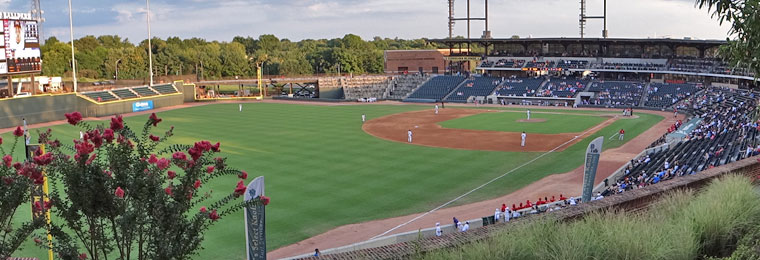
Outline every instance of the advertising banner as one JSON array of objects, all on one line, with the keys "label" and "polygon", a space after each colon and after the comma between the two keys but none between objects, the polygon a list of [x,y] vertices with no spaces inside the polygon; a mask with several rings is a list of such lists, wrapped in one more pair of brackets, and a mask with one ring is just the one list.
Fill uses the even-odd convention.
[{"label": "advertising banner", "polygon": [[602,151],[602,147],[604,138],[603,136],[595,139],[591,142],[587,148],[585,159],[585,164],[583,184],[582,197],[582,202],[587,202],[591,200],[592,192],[593,188],[595,184],[594,182],[598,165],[600,155]]},{"label": "advertising banner", "polygon": [[154,105],[152,100],[147,100],[149,101],[141,101],[133,102],[132,107],[133,112],[138,112],[142,111],[151,110],[154,108]]},{"label": "advertising banner", "polygon": [[[254,205],[247,205],[244,211],[245,218],[244,218],[246,230],[246,242],[247,240],[246,251],[248,260],[261,260],[266,259],[266,248],[265,225],[265,206],[261,204]],[[244,195],[244,201],[247,201],[258,198],[260,196],[264,195],[264,177],[260,176],[253,180],[247,187],[247,189]]]}]

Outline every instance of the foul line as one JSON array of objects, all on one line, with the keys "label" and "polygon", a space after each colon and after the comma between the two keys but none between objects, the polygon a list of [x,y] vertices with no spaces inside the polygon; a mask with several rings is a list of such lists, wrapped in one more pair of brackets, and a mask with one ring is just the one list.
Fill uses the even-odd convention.
[{"label": "foul line", "polygon": [[[411,223],[436,211],[482,188],[525,166],[526,166],[547,155],[566,145],[571,142],[581,137],[599,127],[604,124],[600,124],[587,130],[579,135],[542,154],[523,164],[501,175],[496,177],[485,183],[455,198],[437,207],[410,220],[399,225],[369,239],[372,240],[386,235],[391,232],[395,231],[395,230]],[[606,121],[609,121],[617,118],[619,116],[616,116]]]}]

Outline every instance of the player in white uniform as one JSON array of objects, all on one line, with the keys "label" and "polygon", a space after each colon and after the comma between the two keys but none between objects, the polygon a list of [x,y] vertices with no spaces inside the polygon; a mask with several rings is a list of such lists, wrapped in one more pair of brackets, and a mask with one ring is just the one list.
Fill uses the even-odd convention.
[{"label": "player in white uniform", "polygon": [[527,120],[530,120],[531,116],[531,112],[528,108],[527,113]]},{"label": "player in white uniform", "polygon": [[521,146],[524,147],[526,142],[526,138],[527,136],[525,132],[523,131],[521,134]]},{"label": "player in white uniform", "polygon": [[361,117],[362,118],[362,122],[363,124],[366,120],[366,115],[364,114],[363,113]]},{"label": "player in white uniform", "polygon": [[239,104],[239,112],[242,112],[242,104]]},{"label": "player in white uniform", "polygon": [[436,104],[434,110],[435,108],[435,114],[437,115],[439,113],[439,109],[438,104]]},{"label": "player in white uniform", "polygon": [[413,137],[412,131],[410,128],[408,131],[408,142],[411,143],[412,143],[412,135]]}]

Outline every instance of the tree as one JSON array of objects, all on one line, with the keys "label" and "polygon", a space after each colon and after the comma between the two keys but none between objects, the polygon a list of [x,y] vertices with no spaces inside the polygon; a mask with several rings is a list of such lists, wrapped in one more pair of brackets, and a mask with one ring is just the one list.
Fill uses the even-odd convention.
[{"label": "tree", "polygon": [[[14,138],[12,147],[7,154],[5,148],[0,146],[0,154],[2,157],[2,162],[0,162],[0,178],[2,182],[0,184],[0,259],[6,259],[21,246],[22,242],[28,238],[35,230],[43,226],[44,222],[44,218],[39,218],[35,220],[25,222],[19,226],[14,227],[13,222],[18,208],[29,201],[31,197],[31,191],[34,186],[43,185],[44,179],[40,165],[49,162],[49,155],[43,155],[38,153],[33,162],[21,162],[17,157],[17,162],[13,162],[12,154],[18,146],[19,140],[24,135],[24,131],[19,126],[14,133]],[[43,200],[35,203],[32,205],[34,213],[41,213],[45,210],[50,208],[49,198],[43,198]],[[0,145],[2,144],[2,138],[0,138]],[[41,244],[41,239],[36,241]]]},{"label": "tree", "polygon": [[760,45],[760,17],[757,13],[760,8],[760,0],[697,0],[696,3],[699,8],[705,8],[712,13],[712,17],[718,19],[720,24],[727,23],[731,23],[727,45],[721,48],[721,52],[722,56],[726,57],[733,66],[739,66],[746,67],[755,73],[756,80],[760,73]]},{"label": "tree", "polygon": [[[83,139],[74,141],[73,148],[50,138],[40,138],[41,142],[47,142],[51,148],[51,163],[45,166],[51,182],[52,193],[55,198],[53,212],[60,220],[52,225],[51,233],[55,238],[55,251],[64,259],[105,259],[114,254],[119,259],[187,259],[201,248],[204,232],[218,219],[245,207],[245,202],[234,202],[246,189],[243,180],[247,178],[246,172],[229,167],[225,159],[214,155],[220,151],[220,144],[202,140],[192,145],[171,145],[161,150],[157,147],[173,135],[173,128],[157,136],[152,131],[162,120],[152,113],[138,134],[125,124],[120,116],[111,117],[110,128],[102,125],[93,126],[81,121],[81,115],[76,112],[66,115],[70,124],[81,127],[86,132]],[[212,201],[211,190],[203,193],[201,188],[210,181],[224,176],[234,176],[241,178],[232,192],[216,201]],[[268,203],[268,198],[260,198],[252,203]]]}]

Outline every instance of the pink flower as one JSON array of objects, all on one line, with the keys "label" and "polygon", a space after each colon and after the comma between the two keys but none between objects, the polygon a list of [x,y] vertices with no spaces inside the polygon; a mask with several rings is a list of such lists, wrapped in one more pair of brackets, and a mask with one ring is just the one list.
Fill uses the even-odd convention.
[{"label": "pink flower", "polygon": [[189,149],[188,152],[193,160],[198,160],[202,155],[202,153],[203,151],[196,148],[197,147],[193,147]]},{"label": "pink flower", "polygon": [[219,152],[220,151],[219,147],[220,149],[220,144],[218,141],[215,145],[211,146],[211,150],[215,152]]},{"label": "pink flower", "polygon": [[186,153],[180,152],[175,152],[172,156],[172,157],[174,160],[178,160],[185,161],[187,158],[185,154]]},{"label": "pink flower", "polygon": [[220,218],[219,215],[218,215],[216,210],[211,210],[213,211],[209,214],[209,218],[213,221],[214,221],[218,220]]},{"label": "pink flower", "polygon": [[33,208],[34,212],[38,212],[43,210],[42,205],[40,202],[41,201],[35,201],[33,205]]},{"label": "pink flower", "polygon": [[45,201],[43,205],[44,209],[47,210],[51,209],[53,206],[53,201],[51,200],[47,200],[49,201]]},{"label": "pink flower", "polygon": [[156,165],[158,169],[163,170],[167,168],[168,168],[170,163],[168,159],[164,158],[162,158],[157,161]]},{"label": "pink flower", "polygon": [[237,197],[238,197],[244,194],[246,190],[246,186],[244,184],[243,180],[240,180],[237,184],[237,185],[234,191],[234,195]]},{"label": "pink flower", "polygon": [[123,198],[125,194],[124,190],[120,187],[117,187],[114,194],[119,198]]},{"label": "pink flower", "polygon": [[173,194],[173,186],[169,185],[169,187],[168,185],[166,189],[165,187],[165,190],[164,190],[167,195],[172,196]]},{"label": "pink flower", "polygon": [[9,168],[11,167],[11,164],[13,159],[11,155],[4,155],[2,159],[5,166]]},{"label": "pink flower", "polygon": [[14,180],[12,179],[14,178],[9,177],[5,176],[7,177],[2,177],[2,180],[6,183],[4,184],[8,185],[12,184]]},{"label": "pink flower", "polygon": [[260,201],[261,200],[263,205],[265,206],[269,204],[270,200],[270,198],[266,196],[261,195],[260,197]]},{"label": "pink flower", "polygon": [[154,127],[156,127],[158,123],[162,121],[162,119],[158,118],[155,113],[152,113],[150,117],[149,118],[150,123],[153,124]]},{"label": "pink flower", "polygon": [[201,186],[201,182],[200,180],[196,180],[194,183],[193,187],[196,189],[197,189]]},{"label": "pink flower", "polygon": [[34,242],[39,245],[40,244],[43,242],[38,238],[34,238]]},{"label": "pink flower", "polygon": [[99,130],[95,129],[96,130],[89,131],[85,136],[94,144],[95,148],[98,148],[102,145],[103,141],[101,134]]},{"label": "pink flower", "polygon": [[0,137],[0,145],[2,145],[3,141],[2,137]]},{"label": "pink flower", "polygon": [[111,143],[114,139],[114,132],[112,129],[108,128],[109,129],[105,129],[103,134],[102,137],[107,143]]},{"label": "pink flower", "polygon": [[22,128],[20,127],[22,126],[18,126],[13,133],[14,136],[19,137],[23,136],[24,134],[24,132]]},{"label": "pink flower", "polygon": [[93,153],[88,159],[85,163],[85,165],[89,165],[96,159],[97,155],[96,153]]},{"label": "pink flower", "polygon": [[105,170],[102,172],[110,177],[112,177],[112,175],[111,171],[107,170]]},{"label": "pink flower", "polygon": [[95,147],[94,145],[90,143],[86,140],[81,141],[75,140],[75,148],[77,152],[77,155],[80,155],[80,158],[88,155],[94,151]]},{"label": "pink flower", "polygon": [[160,137],[156,136],[151,134],[149,137],[152,141],[157,142],[160,140]]},{"label": "pink flower", "polygon": [[204,206],[203,205],[200,209],[201,214],[202,213],[206,213],[207,212],[207,208]]},{"label": "pink flower", "polygon": [[148,160],[148,161],[150,164],[154,164],[158,162],[158,159],[155,154],[151,154],[149,159]]},{"label": "pink flower", "polygon": [[80,112],[75,112],[71,113],[66,113],[65,116],[66,117],[69,124],[74,125],[75,125],[82,120],[82,116]]},{"label": "pink flower", "polygon": [[117,116],[111,118],[111,122],[110,127],[113,131],[117,131],[123,129],[124,127],[123,119],[121,115],[117,115]]},{"label": "pink flower", "polygon": [[246,171],[241,171],[239,175],[237,176],[241,179],[247,179],[248,175]]},{"label": "pink flower", "polygon": [[79,259],[82,260],[84,260],[88,258],[87,254],[86,253],[82,253],[79,255]]},{"label": "pink flower", "polygon": [[[52,153],[46,153],[46,154],[39,156],[37,156],[33,157],[34,162],[39,165],[42,166],[43,166],[47,165],[51,163],[53,159]],[[5,163],[8,165],[10,165],[10,161],[9,161]]]},{"label": "pink flower", "polygon": [[175,178],[176,176],[176,172],[172,171],[168,171],[167,173],[168,175],[168,179],[170,179],[170,180]]},{"label": "pink flower", "polygon": [[208,174],[209,172],[209,174],[212,173],[214,170],[214,166],[208,166],[206,170]]}]

